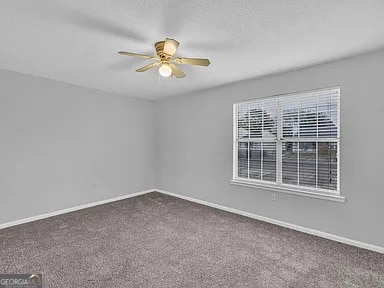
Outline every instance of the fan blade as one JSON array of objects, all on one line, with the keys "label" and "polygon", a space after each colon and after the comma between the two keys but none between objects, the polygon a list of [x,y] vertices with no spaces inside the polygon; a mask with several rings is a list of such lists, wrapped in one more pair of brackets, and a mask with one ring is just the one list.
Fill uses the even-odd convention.
[{"label": "fan blade", "polygon": [[173,39],[167,38],[165,40],[163,52],[168,55],[172,57],[175,53],[180,43]]},{"label": "fan blade", "polygon": [[143,58],[150,59],[160,59],[155,56],[152,56],[148,55],[135,53],[122,51],[120,51],[117,53],[124,55],[130,56]]},{"label": "fan blade", "polygon": [[181,64],[195,65],[200,66],[209,66],[210,64],[210,63],[209,59],[190,58],[189,58],[176,58],[175,61],[176,63]]},{"label": "fan blade", "polygon": [[173,64],[169,64],[169,66],[170,66],[172,70],[172,74],[177,78],[184,78],[186,75],[182,70],[175,65]]},{"label": "fan blade", "polygon": [[144,72],[154,67],[159,65],[161,63],[154,62],[156,63],[152,63],[140,68],[135,71],[137,72]]}]

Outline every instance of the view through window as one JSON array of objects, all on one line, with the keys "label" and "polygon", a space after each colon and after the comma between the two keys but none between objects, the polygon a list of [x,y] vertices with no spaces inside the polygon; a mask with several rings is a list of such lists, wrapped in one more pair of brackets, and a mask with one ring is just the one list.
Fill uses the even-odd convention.
[{"label": "view through window", "polygon": [[340,127],[339,123],[340,105],[340,87],[276,96],[235,103],[234,108],[234,180],[246,181],[251,184],[260,184],[292,188],[304,191],[312,191],[339,194],[339,143]]}]

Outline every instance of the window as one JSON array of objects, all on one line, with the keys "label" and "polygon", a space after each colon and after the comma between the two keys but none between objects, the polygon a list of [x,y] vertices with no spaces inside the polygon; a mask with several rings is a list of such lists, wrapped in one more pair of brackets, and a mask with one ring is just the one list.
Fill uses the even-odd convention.
[{"label": "window", "polygon": [[339,143],[340,127],[339,121],[340,107],[340,87],[276,96],[234,103],[234,127],[233,180],[234,184],[260,185],[286,191],[315,195],[339,196],[339,161],[340,147]]}]

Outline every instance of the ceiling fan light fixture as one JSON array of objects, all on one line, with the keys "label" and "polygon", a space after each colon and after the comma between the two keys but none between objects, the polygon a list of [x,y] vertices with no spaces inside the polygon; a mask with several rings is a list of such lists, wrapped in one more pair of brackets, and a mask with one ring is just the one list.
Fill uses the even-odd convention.
[{"label": "ceiling fan light fixture", "polygon": [[119,54],[147,59],[155,60],[155,61],[136,70],[136,72],[144,72],[155,67],[159,67],[159,73],[162,77],[167,78],[171,76],[179,79],[184,77],[187,75],[177,66],[180,64],[188,65],[205,66],[211,65],[209,59],[193,58],[174,58],[174,55],[180,43],[174,39],[167,38],[163,41],[155,42],[155,49],[157,56],[121,51],[120,50]]},{"label": "ceiling fan light fixture", "polygon": [[170,77],[172,73],[172,68],[166,63],[162,63],[160,67],[159,68],[159,74],[163,77]]}]

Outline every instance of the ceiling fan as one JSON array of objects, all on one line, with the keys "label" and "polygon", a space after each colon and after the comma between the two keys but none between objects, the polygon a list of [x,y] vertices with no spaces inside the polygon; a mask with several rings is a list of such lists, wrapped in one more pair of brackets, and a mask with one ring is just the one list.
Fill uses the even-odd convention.
[{"label": "ceiling fan", "polygon": [[159,74],[164,77],[169,77],[172,75],[178,78],[183,78],[187,75],[178,67],[174,64],[182,64],[202,66],[207,66],[211,63],[208,59],[192,58],[174,58],[174,55],[180,43],[174,39],[166,38],[165,41],[160,41],[154,44],[157,56],[146,55],[129,52],[120,51],[119,54],[130,56],[143,58],[148,59],[155,60],[157,61],[147,65],[136,70],[136,72],[143,72],[155,67],[159,66]]}]

